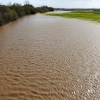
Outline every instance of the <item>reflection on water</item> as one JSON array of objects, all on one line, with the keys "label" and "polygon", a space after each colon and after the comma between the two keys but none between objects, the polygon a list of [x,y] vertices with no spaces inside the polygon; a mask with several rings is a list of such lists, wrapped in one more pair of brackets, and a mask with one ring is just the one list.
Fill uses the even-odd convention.
[{"label": "reflection on water", "polygon": [[25,17],[1,27],[0,28],[0,100],[100,100],[100,25],[88,21],[84,21],[73,19],[65,19],[57,17],[53,17],[37,14],[37,15]]}]

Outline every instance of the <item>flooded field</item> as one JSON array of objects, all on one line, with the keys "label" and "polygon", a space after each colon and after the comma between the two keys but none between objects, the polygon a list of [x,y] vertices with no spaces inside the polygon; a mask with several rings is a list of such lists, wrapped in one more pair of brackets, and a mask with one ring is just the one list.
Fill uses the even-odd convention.
[{"label": "flooded field", "polygon": [[88,21],[81,20],[75,19],[66,19],[58,17],[54,17],[37,14],[38,15],[27,16],[15,21],[1,27],[0,28],[0,100],[100,100],[100,24],[95,23]]},{"label": "flooded field", "polygon": [[59,14],[63,13],[67,13],[72,11],[64,11],[56,10],[58,11],[50,12],[46,12],[49,13],[61,13]]}]

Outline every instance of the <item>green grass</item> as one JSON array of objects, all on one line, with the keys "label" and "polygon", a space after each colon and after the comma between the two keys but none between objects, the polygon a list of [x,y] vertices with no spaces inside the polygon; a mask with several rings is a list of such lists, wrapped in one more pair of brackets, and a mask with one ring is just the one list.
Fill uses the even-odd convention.
[{"label": "green grass", "polygon": [[93,21],[100,22],[100,11],[84,10],[86,11],[75,11],[64,13],[47,13],[46,15],[54,16],[58,16],[68,18],[75,18],[87,20],[92,20]]}]

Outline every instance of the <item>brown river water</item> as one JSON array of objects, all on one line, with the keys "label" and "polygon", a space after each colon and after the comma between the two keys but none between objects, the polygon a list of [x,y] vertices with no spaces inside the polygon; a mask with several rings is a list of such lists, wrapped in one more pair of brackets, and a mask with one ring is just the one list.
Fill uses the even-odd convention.
[{"label": "brown river water", "polygon": [[47,16],[39,14],[35,15],[27,16],[0,27],[0,100],[100,100],[100,24],[89,21],[74,19],[66,19],[58,17]]}]

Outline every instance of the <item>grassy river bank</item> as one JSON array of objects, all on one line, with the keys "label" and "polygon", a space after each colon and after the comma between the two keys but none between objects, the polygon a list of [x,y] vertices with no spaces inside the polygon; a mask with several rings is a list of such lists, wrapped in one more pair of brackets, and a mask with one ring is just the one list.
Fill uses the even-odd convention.
[{"label": "grassy river bank", "polygon": [[100,11],[97,11],[88,10],[84,11],[74,11],[70,12],[56,13],[46,13],[46,15],[54,16],[58,16],[66,18],[75,18],[87,20],[92,20],[93,21],[100,22]]}]

